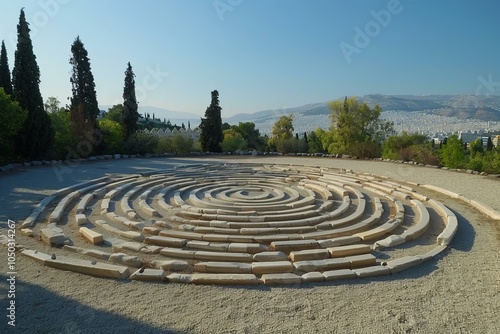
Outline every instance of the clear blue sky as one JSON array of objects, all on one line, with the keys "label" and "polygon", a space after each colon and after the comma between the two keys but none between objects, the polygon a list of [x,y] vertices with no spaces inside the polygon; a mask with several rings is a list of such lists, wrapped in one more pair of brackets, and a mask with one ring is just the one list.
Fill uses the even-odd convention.
[{"label": "clear blue sky", "polygon": [[[14,63],[15,37],[20,8],[24,6],[27,19],[31,24],[34,49],[41,72],[41,89],[43,97],[56,96],[64,103],[71,93],[69,60],[71,43],[79,35],[89,53],[99,104],[108,105],[120,102],[126,65],[130,61],[137,76],[136,83],[141,104],[202,115],[210,102],[210,92],[218,88],[224,116],[267,109],[278,109],[331,100],[345,95],[384,94],[473,94],[480,83],[477,77],[491,75],[495,82],[500,82],[500,2],[496,0],[471,1],[459,0],[385,0],[381,1],[337,0],[158,0],[142,1],[110,0],[36,0],[2,1],[0,16],[0,39],[5,39],[11,70]],[[391,13],[389,17],[382,15],[378,24],[372,12]],[[369,32],[368,41],[357,35],[356,27],[365,34]],[[346,57],[345,45],[350,45],[351,54]],[[149,72],[159,71],[155,79]],[[500,95],[500,83],[494,93]]]}]

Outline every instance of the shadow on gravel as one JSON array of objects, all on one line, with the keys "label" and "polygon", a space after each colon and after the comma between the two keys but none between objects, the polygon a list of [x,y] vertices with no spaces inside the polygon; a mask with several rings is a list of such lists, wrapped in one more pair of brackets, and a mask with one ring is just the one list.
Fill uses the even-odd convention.
[{"label": "shadow on gravel", "polygon": [[457,233],[449,246],[452,248],[460,251],[467,252],[471,250],[474,244],[476,233],[473,227],[468,220],[463,217],[460,213],[456,211],[451,209],[456,216],[458,220],[458,229]]},{"label": "shadow on gravel", "polygon": [[[160,328],[113,313],[96,309],[55,293],[36,285],[17,279],[15,287],[15,302],[15,327],[8,325],[7,308],[10,300],[6,299],[8,290],[7,283],[8,276],[0,275],[2,298],[0,302],[1,316],[0,333],[66,333],[70,334],[83,333],[153,333],[164,334],[191,333],[187,331],[177,331],[169,329]],[[99,299],[94,302],[99,305]]]}]

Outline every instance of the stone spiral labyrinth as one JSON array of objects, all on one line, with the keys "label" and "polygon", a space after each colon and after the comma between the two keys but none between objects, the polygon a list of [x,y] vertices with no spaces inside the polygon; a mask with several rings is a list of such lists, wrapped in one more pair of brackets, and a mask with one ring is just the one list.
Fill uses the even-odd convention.
[{"label": "stone spiral labyrinth", "polygon": [[21,233],[38,238],[37,249],[25,249],[21,253],[47,266],[101,277],[138,280],[208,284],[293,284],[385,275],[390,275],[425,262],[445,250],[457,231],[458,225],[457,217],[446,206],[415,191],[411,185],[368,174],[357,174],[344,170],[286,165],[232,164],[197,164],[162,171],[100,178],[62,189],[41,201],[22,225]]}]

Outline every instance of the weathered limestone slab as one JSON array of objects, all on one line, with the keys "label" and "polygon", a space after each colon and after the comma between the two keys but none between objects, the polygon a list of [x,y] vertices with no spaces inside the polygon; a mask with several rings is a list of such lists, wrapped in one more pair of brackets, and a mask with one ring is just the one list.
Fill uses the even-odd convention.
[{"label": "weathered limestone slab", "polygon": [[412,226],[408,229],[401,235],[406,241],[410,241],[415,239],[421,236],[427,229],[429,225],[430,221],[430,216],[428,211],[426,207],[419,201],[415,200],[411,200],[411,202],[416,208],[420,218],[416,224]]},{"label": "weathered limestone slab", "polygon": [[49,245],[54,246],[61,246],[66,244],[69,240],[62,230],[53,224],[49,224],[48,227],[41,229],[41,233],[40,235],[42,239],[42,241]]},{"label": "weathered limestone slab", "polygon": [[408,256],[404,257],[388,261],[384,263],[386,266],[391,272],[391,274],[393,274],[421,264],[423,261],[422,257],[418,256]]},{"label": "weathered limestone slab", "polygon": [[148,254],[159,254],[163,247],[159,246],[150,245],[148,246],[142,247],[140,250],[141,253]]},{"label": "weathered limestone slab", "polygon": [[277,273],[289,273],[293,272],[293,266],[291,262],[287,261],[277,261],[273,262],[252,262],[252,273],[257,275]]},{"label": "weathered limestone slab", "polygon": [[324,248],[342,246],[356,243],[361,241],[362,240],[360,237],[356,236],[352,235],[354,236],[348,236],[333,238],[334,239],[318,240],[318,241],[320,248]]},{"label": "weathered limestone slab", "polygon": [[355,235],[359,237],[364,241],[366,241],[376,239],[388,233],[400,225],[401,221],[397,219],[391,219],[385,223],[375,228],[365,231],[356,233]]},{"label": "weathered limestone slab", "polygon": [[220,252],[200,251],[196,251],[195,255],[195,259],[198,260],[219,261],[236,262],[252,262],[253,258],[252,254],[244,253],[230,253]]},{"label": "weathered limestone slab", "polygon": [[187,240],[163,236],[152,236],[144,238],[144,243],[149,244],[167,247],[175,247],[180,248],[184,247],[187,243]]},{"label": "weathered limestone slab", "polygon": [[335,270],[327,271],[323,272],[323,276],[325,277],[325,281],[330,281],[346,279],[356,278],[357,276],[355,272],[349,269],[341,269],[339,270]]},{"label": "weathered limestone slab", "polygon": [[380,276],[387,275],[391,274],[391,270],[388,268],[384,266],[370,266],[372,267],[367,267],[355,269],[352,269],[359,278],[370,277]]},{"label": "weathered limestone slab", "polygon": [[351,264],[351,269],[361,268],[364,267],[372,266],[376,264],[376,257],[371,254],[361,254],[363,255],[358,255],[346,257],[346,258]]},{"label": "weathered limestone slab", "polygon": [[300,276],[290,273],[280,273],[276,274],[266,274],[262,275],[261,280],[264,284],[269,285],[274,285],[295,284],[300,284],[302,280]]},{"label": "weathered limestone slab", "polygon": [[103,235],[86,227],[80,227],[79,232],[82,236],[93,244],[96,245],[104,243],[104,239]]},{"label": "weathered limestone slab", "polygon": [[147,247],[141,243],[133,242],[123,242],[125,243],[113,244],[112,248],[114,252],[121,252],[125,250],[137,252],[140,252],[143,248]]},{"label": "weathered limestone slab", "polygon": [[44,265],[46,261],[51,259],[51,255],[46,254],[41,252],[36,251],[38,250],[32,250],[29,249],[21,251],[21,254],[27,256]]},{"label": "weathered limestone slab", "polygon": [[143,227],[142,232],[144,234],[158,235],[162,229],[162,228],[153,226],[155,227],[147,226],[149,227]]},{"label": "weathered limestone slab", "polygon": [[261,244],[251,243],[230,243],[229,246],[228,251],[231,252],[237,252],[254,254],[267,251],[267,246]]},{"label": "weathered limestone slab", "polygon": [[[210,234],[204,234],[202,238],[204,240],[202,241],[219,242],[228,242],[229,240],[229,235],[219,234],[212,234],[208,233]],[[197,231],[197,233],[201,233],[203,232]],[[195,230],[196,232],[196,229]]]},{"label": "weathered limestone slab", "polygon": [[130,274],[130,279],[134,280],[145,281],[164,281],[166,276],[164,271],[160,269],[151,269],[147,268],[145,269],[140,269],[135,272],[131,275]]},{"label": "weathered limestone slab", "polygon": [[167,280],[170,282],[177,283],[191,283],[193,279],[193,275],[191,274],[175,273],[173,273],[167,276]]},{"label": "weathered limestone slab", "polygon": [[296,270],[306,272],[320,271],[324,271],[340,269],[351,269],[351,263],[345,258],[328,258],[330,259],[318,260],[306,261],[302,261],[294,262],[294,266]]},{"label": "weathered limestone slab", "polygon": [[374,249],[378,249],[392,247],[399,245],[405,242],[406,240],[402,236],[396,235],[391,235],[387,237],[374,243]]},{"label": "weathered limestone slab", "polygon": [[315,260],[327,259],[330,255],[329,251],[326,249],[311,249],[307,250],[295,251],[290,252],[289,256],[292,261],[294,262],[298,261]]},{"label": "weathered limestone slab", "polygon": [[442,232],[442,233],[438,235],[437,239],[437,243],[440,245],[445,245],[443,246],[449,245],[456,234],[458,230],[458,221],[457,217],[455,215],[451,216],[447,216],[447,223],[445,228]]},{"label": "weathered limestone slab", "polygon": [[252,274],[216,274],[200,273],[192,274],[191,283],[198,284],[206,284],[229,285],[255,285],[259,283],[259,282],[256,276]]},{"label": "weathered limestone slab", "polygon": [[20,234],[24,235],[25,236],[32,237],[34,234],[33,230],[29,228],[23,228],[19,230]]},{"label": "weathered limestone slab", "polygon": [[228,262],[199,262],[194,265],[194,270],[198,272],[209,273],[226,273],[247,274],[252,274],[252,266],[250,263]]},{"label": "weathered limestone slab", "polygon": [[132,267],[140,268],[143,264],[142,260],[139,258],[135,256],[131,256],[124,253],[114,253],[110,255],[109,260],[111,262],[117,263]]},{"label": "weathered limestone slab", "polygon": [[456,193],[440,187],[432,185],[424,185],[426,184],[420,186],[434,191],[439,192],[453,198],[458,198],[459,196],[460,195]]},{"label": "weathered limestone slab", "polygon": [[84,225],[88,222],[87,218],[85,214],[76,214],[75,217],[76,222],[78,226]]},{"label": "weathered limestone slab", "polygon": [[122,223],[130,229],[133,230],[141,231],[143,230],[145,226],[144,223],[135,221],[126,220]]},{"label": "weathered limestone slab", "polygon": [[475,200],[470,200],[470,204],[478,210],[491,218],[496,220],[500,220],[500,211],[494,209],[487,205],[487,204],[479,202]]},{"label": "weathered limestone slab", "polygon": [[91,193],[83,196],[78,204],[78,205],[76,209],[76,214],[80,214],[84,212],[88,204],[95,196],[95,195]]},{"label": "weathered limestone slab", "polygon": [[195,253],[198,251],[192,250],[185,250],[176,248],[172,248],[164,247],[160,252],[160,254],[168,257],[186,259],[194,259],[195,257]]},{"label": "weathered limestone slab", "polygon": [[20,253],[25,255],[47,266],[63,270],[71,271],[100,277],[115,278],[122,279],[128,277],[129,273],[128,268],[126,267],[91,261],[93,262],[64,256],[59,256],[55,259],[52,259],[50,255],[32,250],[25,250]]},{"label": "weathered limestone slab", "polygon": [[288,256],[284,253],[280,251],[275,251],[271,252],[265,252],[254,254],[253,259],[253,261],[258,262],[280,261],[284,261],[288,260]]},{"label": "weathered limestone slab", "polygon": [[159,234],[160,236],[164,236],[177,238],[182,239],[197,240],[202,241],[203,239],[203,234],[191,232],[175,230],[162,230]]},{"label": "weathered limestone slab", "polygon": [[346,257],[347,256],[363,254],[370,253],[371,249],[369,245],[357,244],[353,245],[349,245],[334,247],[327,248],[327,249],[329,253],[332,258]]},{"label": "weathered limestone slab", "polygon": [[315,240],[310,239],[312,240],[300,240],[278,241],[274,241],[270,244],[270,248],[277,251],[282,251],[287,252],[297,250],[301,250],[318,248],[319,246],[318,242]]},{"label": "weathered limestone slab", "polygon": [[155,260],[151,262],[151,264],[154,268],[165,270],[174,271],[185,271],[192,270],[193,266],[186,261],[178,260]]},{"label": "weathered limestone slab", "polygon": [[322,273],[318,272],[310,272],[303,274],[301,277],[302,282],[306,283],[313,282],[321,282],[325,281],[325,278]]}]

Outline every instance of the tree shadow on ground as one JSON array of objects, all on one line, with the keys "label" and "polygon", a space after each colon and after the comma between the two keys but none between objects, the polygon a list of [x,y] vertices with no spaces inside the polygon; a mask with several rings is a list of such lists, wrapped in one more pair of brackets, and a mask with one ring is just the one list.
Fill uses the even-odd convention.
[{"label": "tree shadow on ground", "polygon": [[[71,334],[96,333],[96,328],[101,333],[151,333],[164,334],[191,333],[187,331],[178,331],[166,328],[161,328],[107,311],[100,310],[55,293],[40,286],[17,279],[15,287],[15,299],[7,299],[8,288],[6,284],[8,277],[0,274],[2,297],[0,304],[2,319],[0,326],[0,333],[66,333]],[[7,310],[10,300],[15,300],[15,327],[8,325]],[[96,300],[96,305],[100,302]]]}]

